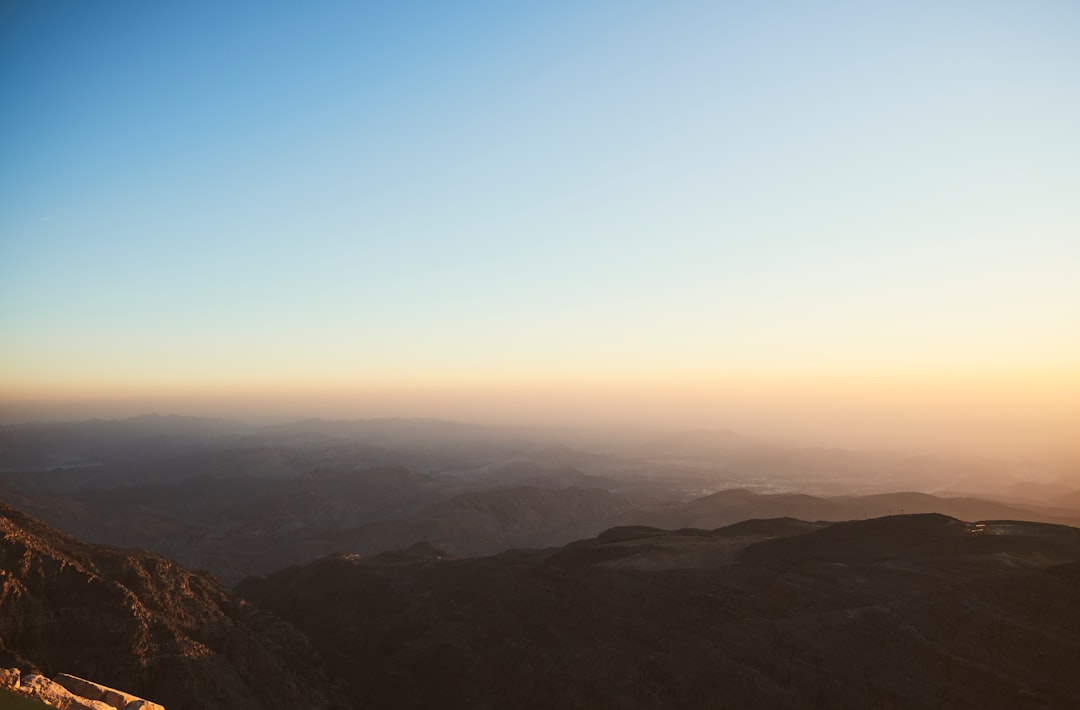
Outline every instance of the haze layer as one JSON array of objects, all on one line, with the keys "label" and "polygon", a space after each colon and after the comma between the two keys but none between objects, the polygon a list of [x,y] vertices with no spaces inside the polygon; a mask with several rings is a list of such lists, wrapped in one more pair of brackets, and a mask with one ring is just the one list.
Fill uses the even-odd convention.
[{"label": "haze layer", "polygon": [[437,416],[526,423],[730,427],[839,441],[1063,452],[1080,429],[1080,139],[1080,9],[1070,3],[907,3],[871,8],[862,3],[547,3],[533,7],[430,3],[403,9],[334,1],[309,7],[239,3],[105,6],[9,3],[0,22],[0,143],[0,394],[6,419],[168,411],[295,416]]}]

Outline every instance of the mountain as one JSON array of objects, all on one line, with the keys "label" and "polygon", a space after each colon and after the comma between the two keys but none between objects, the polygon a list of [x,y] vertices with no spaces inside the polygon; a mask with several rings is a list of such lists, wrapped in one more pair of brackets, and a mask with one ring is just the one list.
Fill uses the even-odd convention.
[{"label": "mountain", "polygon": [[637,510],[622,517],[623,522],[666,528],[694,527],[711,529],[753,518],[792,517],[808,520],[843,521],[907,513],[938,513],[967,520],[1009,518],[1075,525],[1080,525],[1080,511],[1052,510],[1032,505],[1009,504],[973,497],[945,497],[916,492],[904,492],[858,496],[814,496],[797,493],[764,494],[744,489],[729,489],[681,503],[650,509]]},{"label": "mountain", "polygon": [[[622,495],[593,487],[544,488],[520,485],[480,491],[446,475],[422,474],[397,465],[359,469],[317,468],[289,478],[205,474],[173,483],[148,482],[64,493],[0,484],[0,498],[81,538],[102,544],[148,548],[190,567],[208,569],[226,583],[317,559],[337,550],[370,553],[405,547],[423,540],[435,541],[457,555],[490,554],[514,547],[545,547],[596,534],[635,506]],[[232,452],[222,452],[226,461],[236,460]]]},{"label": "mountain", "polygon": [[488,557],[456,560],[427,546],[394,556],[337,555],[240,584],[239,593],[295,623],[322,652],[332,672],[349,680],[353,701],[394,708],[851,708],[888,707],[1012,709],[1080,707],[1080,529],[1036,523],[993,520],[978,526],[939,514],[917,514],[830,524],[785,519],[749,521],[712,531],[624,526],[560,548],[508,552]]},{"label": "mountain", "polygon": [[[595,437],[579,431],[574,448],[551,438],[573,432],[534,432],[429,420],[306,421],[271,427],[255,427],[215,420],[147,415],[127,420],[0,426],[0,499],[89,543],[150,549],[190,568],[207,569],[227,585],[290,565],[310,562],[338,550],[367,554],[402,548],[426,540],[457,556],[484,555],[515,548],[561,545],[617,525],[712,529],[747,519],[783,517],[837,521],[905,512],[938,512],[962,519],[1011,518],[1080,525],[1080,507],[1069,511],[1067,489],[1058,491],[1055,510],[1018,499],[994,501],[969,496],[892,493],[869,496],[825,495],[823,491],[878,491],[883,481],[917,479],[952,480],[952,463],[915,457],[821,449],[789,449],[741,438],[729,432],[700,431],[652,437],[636,448],[634,436],[602,454],[576,445]],[[994,473],[978,465],[959,478]],[[33,460],[52,468],[22,467]]]},{"label": "mountain", "polygon": [[[402,467],[376,467],[360,469],[316,468],[290,478],[264,477],[249,475],[203,474],[168,483],[150,480],[130,485],[61,492],[0,484],[0,498],[85,540],[110,545],[148,548],[191,567],[206,568],[228,583],[244,576],[318,558],[340,548],[339,534],[358,526],[406,514],[451,495],[441,492],[442,483]],[[225,461],[236,461],[235,451],[221,452]]]},{"label": "mountain", "polygon": [[151,453],[160,456],[163,451],[177,452],[217,445],[220,440],[241,430],[236,423],[209,418],[149,414],[120,420],[95,419],[76,422],[25,423],[0,425],[0,471],[51,468],[78,468],[98,465],[103,461],[132,460]]},{"label": "mountain", "polygon": [[327,709],[347,707],[305,638],[292,627],[228,592],[209,574],[189,571],[161,556],[144,551],[109,548],[82,543],[9,506],[0,503],[0,666],[18,665],[24,670],[39,670],[51,677],[61,672],[92,679],[158,702],[171,710],[303,708]]},{"label": "mountain", "polygon": [[579,538],[597,534],[620,515],[632,510],[633,506],[626,498],[602,489],[573,487],[557,489],[521,486],[513,488],[464,493],[434,504],[404,518],[359,528],[339,538],[339,549],[357,553],[370,553],[404,547],[419,541],[428,541],[458,556],[485,555],[515,548],[533,548],[564,544]]}]

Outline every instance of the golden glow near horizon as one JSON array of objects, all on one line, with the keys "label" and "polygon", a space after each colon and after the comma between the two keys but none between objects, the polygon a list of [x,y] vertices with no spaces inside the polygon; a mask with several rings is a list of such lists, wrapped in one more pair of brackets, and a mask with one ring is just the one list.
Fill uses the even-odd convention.
[{"label": "golden glow near horizon", "polygon": [[[149,411],[297,416],[433,416],[491,422],[729,428],[836,442],[1034,452],[1071,451],[1076,445],[1080,343],[1080,92],[1079,10],[1070,6],[781,3],[776,6],[673,4],[509,7],[497,14],[452,4],[428,8],[430,26],[400,8],[371,16],[361,7],[289,9],[225,17],[196,5],[131,13],[70,4],[53,17],[28,4],[7,20],[9,64],[27,69],[0,76],[11,108],[0,116],[7,154],[0,165],[0,412],[4,420]],[[79,47],[104,31],[115,40],[88,53]],[[302,51],[282,53],[274,38],[288,34]]]},{"label": "golden glow near horizon", "polygon": [[36,413],[47,418],[90,416],[128,416],[149,411],[263,419],[276,418],[438,417],[490,424],[668,429],[704,428],[731,429],[750,435],[787,438],[810,444],[1050,457],[1079,455],[1075,433],[1080,425],[1080,369],[1033,373],[980,372],[926,373],[808,373],[746,372],[723,379],[717,377],[655,378],[531,378],[443,382],[413,380],[377,383],[344,380],[292,383],[236,383],[223,387],[150,387],[123,389],[115,385],[81,391],[69,387],[0,402],[0,411]]}]

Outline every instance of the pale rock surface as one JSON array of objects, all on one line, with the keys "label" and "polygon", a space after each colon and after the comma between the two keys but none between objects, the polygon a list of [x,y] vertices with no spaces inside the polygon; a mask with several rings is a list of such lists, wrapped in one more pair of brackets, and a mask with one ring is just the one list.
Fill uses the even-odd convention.
[{"label": "pale rock surface", "polygon": [[23,678],[20,691],[31,697],[61,710],[117,710],[112,706],[103,702],[78,696],[72,693],[61,685],[41,675],[34,674]]},{"label": "pale rock surface", "polygon": [[165,710],[162,706],[135,696],[70,674],[60,673],[53,680],[76,695],[93,700],[101,701],[118,710]]}]

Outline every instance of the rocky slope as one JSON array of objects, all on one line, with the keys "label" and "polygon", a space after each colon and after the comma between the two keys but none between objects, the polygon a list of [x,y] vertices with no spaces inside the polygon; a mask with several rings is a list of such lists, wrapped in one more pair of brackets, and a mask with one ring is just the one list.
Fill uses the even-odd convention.
[{"label": "rocky slope", "polygon": [[124,689],[173,710],[223,708],[345,708],[306,639],[292,627],[230,594],[210,575],[187,570],[167,559],[145,551],[113,549],[82,543],[6,505],[0,506],[0,665],[17,665],[26,670],[39,670],[50,676],[62,671]]},{"label": "rocky slope", "polygon": [[1080,708],[1080,530],[1033,523],[972,525],[938,514],[898,516],[833,524],[812,524],[789,519],[745,522],[725,529],[666,531],[645,527],[618,527],[592,539],[547,551],[514,551],[491,557],[457,560],[425,547],[390,556],[339,555],[242,583],[239,592],[297,624],[322,651],[332,671],[350,680],[354,699],[380,707],[502,708],[992,708]]}]

